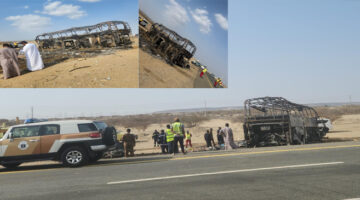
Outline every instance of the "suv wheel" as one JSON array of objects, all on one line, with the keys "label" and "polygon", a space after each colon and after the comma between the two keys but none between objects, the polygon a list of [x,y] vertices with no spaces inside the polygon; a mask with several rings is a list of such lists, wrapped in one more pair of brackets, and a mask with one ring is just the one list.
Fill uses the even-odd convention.
[{"label": "suv wheel", "polygon": [[70,147],[64,150],[62,154],[61,159],[63,163],[64,166],[71,167],[78,167],[87,164],[88,160],[89,160],[88,155],[84,149],[80,147],[74,146],[76,147]]},{"label": "suv wheel", "polygon": [[16,168],[21,164],[23,163],[11,163],[7,164],[3,164],[1,165],[8,169],[15,169]]}]

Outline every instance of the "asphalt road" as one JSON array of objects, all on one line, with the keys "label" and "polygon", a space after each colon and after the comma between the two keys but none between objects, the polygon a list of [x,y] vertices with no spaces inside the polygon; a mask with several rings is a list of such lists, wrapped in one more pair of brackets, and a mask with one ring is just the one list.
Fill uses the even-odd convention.
[{"label": "asphalt road", "polygon": [[332,200],[360,198],[360,142],[348,142],[346,143],[335,143],[250,149],[243,149],[227,152],[222,151],[218,152],[190,153],[185,156],[177,154],[174,158],[167,156],[161,156],[127,159],[101,160],[98,164],[75,169],[64,168],[56,164],[40,166],[30,166],[22,167],[17,171],[8,171],[0,169],[0,200],[15,199],[152,199],[300,199]]},{"label": "asphalt road", "polygon": [[194,88],[213,88],[213,86],[207,74],[204,75],[202,79],[200,76],[199,77],[200,73],[200,71],[197,75],[197,76],[194,82]]}]

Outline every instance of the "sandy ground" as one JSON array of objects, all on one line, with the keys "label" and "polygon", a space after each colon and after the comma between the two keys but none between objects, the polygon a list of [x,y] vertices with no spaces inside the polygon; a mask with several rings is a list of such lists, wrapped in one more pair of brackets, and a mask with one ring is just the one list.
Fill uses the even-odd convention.
[{"label": "sandy ground", "polygon": [[[112,55],[99,55],[95,57],[87,58],[73,58],[46,68],[43,70],[24,74],[21,76],[6,80],[0,79],[0,87],[3,88],[137,88],[139,87],[138,42],[136,41],[132,49],[116,50]],[[21,66],[22,69],[26,67]]]},{"label": "sandy ground", "polygon": [[188,69],[184,69],[180,67],[176,66],[171,66],[161,59],[154,56],[140,49],[140,88],[193,88],[195,79],[198,73],[198,68],[191,66],[190,70]]},{"label": "sandy ground", "polygon": [[360,138],[360,115],[344,115],[339,119],[333,122],[333,128],[327,135],[327,137],[332,138]]}]

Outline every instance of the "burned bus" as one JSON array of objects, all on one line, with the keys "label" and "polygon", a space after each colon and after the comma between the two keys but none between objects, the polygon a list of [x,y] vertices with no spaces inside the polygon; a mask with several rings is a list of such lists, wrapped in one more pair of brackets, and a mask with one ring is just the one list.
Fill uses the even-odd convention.
[{"label": "burned bus", "polygon": [[184,68],[190,68],[190,60],[194,55],[197,49],[195,45],[189,40],[180,36],[174,31],[169,29],[161,24],[156,23],[151,26],[151,29],[143,34],[143,40],[148,44],[150,49],[154,54],[158,54],[168,62],[171,64],[174,64]]},{"label": "burned bus", "polygon": [[244,125],[244,137],[246,142],[249,147],[280,145],[301,144],[320,142],[323,137],[325,136],[327,131],[322,128],[318,125],[326,123],[326,121],[320,118],[318,114],[314,108],[307,106],[294,103],[287,100],[281,97],[265,97],[261,98],[247,99],[244,104],[245,116]]},{"label": "burned bus", "polygon": [[45,33],[37,36],[35,40],[37,43],[40,49],[69,49],[92,48],[121,47],[124,46],[126,47],[132,44],[130,37],[131,35],[131,29],[128,23],[121,21],[109,21],[90,26],[78,27],[68,29],[49,33]]}]

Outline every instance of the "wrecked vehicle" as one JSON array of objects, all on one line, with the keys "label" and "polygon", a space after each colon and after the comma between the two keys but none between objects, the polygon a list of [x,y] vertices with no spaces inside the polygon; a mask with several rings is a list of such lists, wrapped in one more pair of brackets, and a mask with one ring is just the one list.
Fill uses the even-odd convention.
[{"label": "wrecked vehicle", "polygon": [[320,117],[314,108],[307,106],[293,103],[281,97],[265,97],[259,98],[249,99],[245,101],[244,110],[245,110],[244,133],[244,137],[248,147],[268,146],[277,145],[304,144],[309,143],[320,142],[327,132],[318,124],[323,124],[327,121],[321,118]]},{"label": "wrecked vehicle", "polygon": [[148,45],[153,54],[158,54],[168,62],[171,64],[174,64],[184,68],[190,68],[190,60],[194,55],[197,49],[195,45],[189,40],[182,37],[175,32],[160,24],[156,23],[152,25],[150,30],[144,33],[142,33],[143,39]]},{"label": "wrecked vehicle", "polygon": [[128,23],[120,21],[109,21],[90,26],[78,27],[68,29],[49,33],[45,33],[37,36],[35,40],[37,43],[40,49],[74,49],[85,48],[114,47],[127,46],[132,43],[130,39],[131,29]]}]

